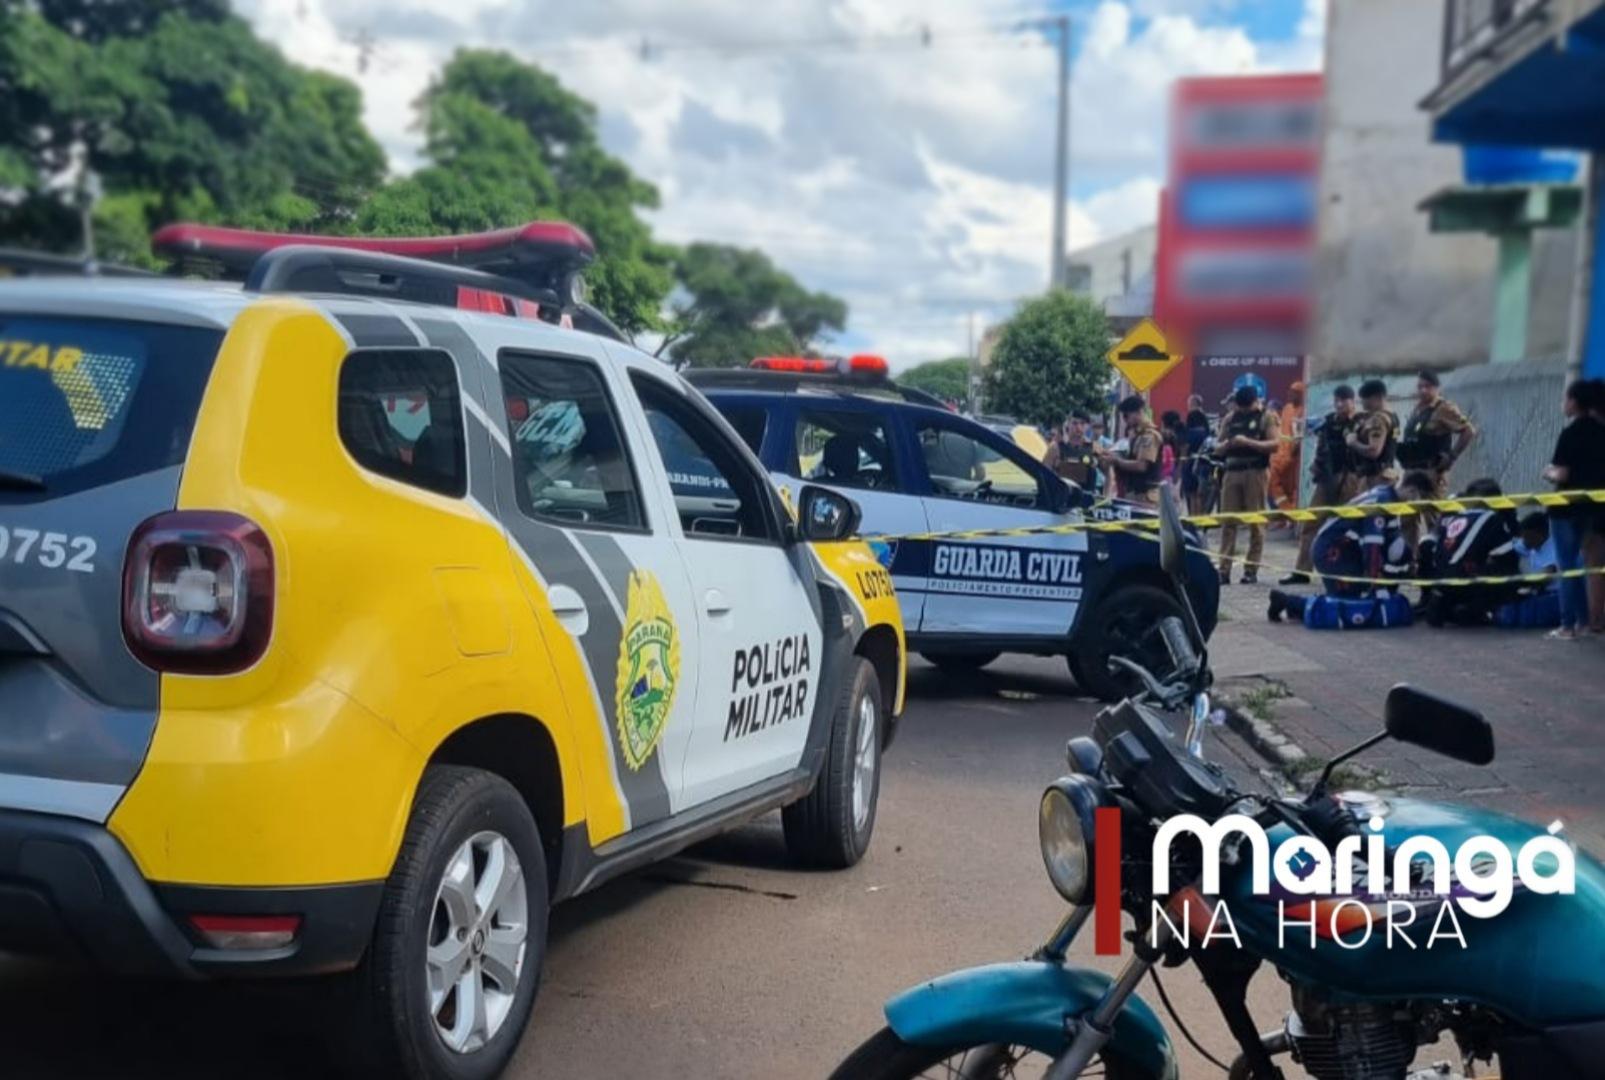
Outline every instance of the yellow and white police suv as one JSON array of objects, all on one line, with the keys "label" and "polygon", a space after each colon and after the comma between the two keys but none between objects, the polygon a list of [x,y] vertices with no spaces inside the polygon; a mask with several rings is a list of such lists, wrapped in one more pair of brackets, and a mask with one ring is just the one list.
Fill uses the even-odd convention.
[{"label": "yellow and white police suv", "polygon": [[[903,697],[904,634],[884,570],[854,534],[857,508],[837,493],[805,488],[793,514],[740,439],[694,389],[624,341],[566,289],[590,242],[567,226],[537,226],[493,236],[402,242],[365,252],[192,227],[165,234],[165,247],[249,268],[244,286],[161,278],[31,278],[0,283],[0,949],[75,949],[116,970],[195,977],[344,973],[338,1024],[384,1076],[492,1077],[504,1066],[528,1020],[542,966],[549,905],[777,807],[791,852],[814,865],[849,867],[865,853],[875,821],[880,756]],[[483,264],[568,253],[548,285],[394,255],[395,250]],[[699,484],[676,483],[664,461],[695,460]]]}]

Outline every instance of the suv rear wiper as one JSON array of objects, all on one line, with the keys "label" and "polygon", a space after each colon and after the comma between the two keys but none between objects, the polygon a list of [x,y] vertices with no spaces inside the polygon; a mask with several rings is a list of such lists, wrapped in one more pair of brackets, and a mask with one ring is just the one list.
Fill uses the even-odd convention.
[{"label": "suv rear wiper", "polygon": [[46,491],[45,481],[36,475],[0,469],[0,489],[31,491]]}]

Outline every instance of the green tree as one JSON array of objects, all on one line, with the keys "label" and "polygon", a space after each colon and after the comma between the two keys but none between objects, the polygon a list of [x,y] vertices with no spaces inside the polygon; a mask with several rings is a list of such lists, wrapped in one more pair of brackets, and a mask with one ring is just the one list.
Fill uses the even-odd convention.
[{"label": "green tree", "polygon": [[148,232],[166,221],[184,218],[260,227],[332,230],[348,227],[357,206],[383,179],[384,155],[361,123],[359,91],[344,79],[295,67],[217,0],[147,0],[115,4],[88,0],[0,0],[0,187],[10,194],[0,205],[0,230],[10,239],[60,251],[81,245],[79,167],[90,168],[107,194],[94,213],[103,258],[149,263]]},{"label": "green tree", "polygon": [[1024,304],[1004,328],[985,373],[983,389],[988,411],[1007,413],[1048,428],[1057,423],[1073,408],[1094,411],[1102,407],[1111,374],[1104,357],[1109,345],[1109,327],[1100,306],[1089,299],[1066,292],[1054,292]]},{"label": "green tree", "polygon": [[385,235],[484,230],[543,218],[567,220],[586,230],[598,246],[598,260],[586,271],[593,302],[624,329],[633,331],[655,326],[672,283],[669,248],[655,242],[638,212],[658,206],[658,192],[600,146],[595,108],[563,87],[552,75],[499,51],[459,50],[418,101],[428,165],[379,191],[358,214],[357,231]]},{"label": "green tree", "polygon": [[896,380],[901,384],[922,390],[946,401],[965,401],[968,396],[970,361],[964,357],[952,358],[921,363],[899,374]]},{"label": "green tree", "polygon": [[669,325],[659,353],[668,355],[676,364],[703,367],[743,366],[759,355],[810,354],[827,331],[843,329],[848,314],[845,302],[826,293],[809,291],[759,251],[715,244],[693,243],[679,253],[673,265],[680,296],[671,302]]}]

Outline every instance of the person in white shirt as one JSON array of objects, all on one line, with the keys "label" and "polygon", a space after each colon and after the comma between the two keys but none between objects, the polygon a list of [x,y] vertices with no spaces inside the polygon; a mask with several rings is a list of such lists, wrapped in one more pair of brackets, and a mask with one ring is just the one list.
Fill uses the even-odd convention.
[{"label": "person in white shirt", "polygon": [[[1521,573],[1526,574],[1555,573],[1559,565],[1554,541],[1550,534],[1548,516],[1542,511],[1535,511],[1522,517],[1519,523],[1519,537],[1516,548],[1521,560]],[[1547,588],[1552,590],[1555,582],[1549,582]]]}]

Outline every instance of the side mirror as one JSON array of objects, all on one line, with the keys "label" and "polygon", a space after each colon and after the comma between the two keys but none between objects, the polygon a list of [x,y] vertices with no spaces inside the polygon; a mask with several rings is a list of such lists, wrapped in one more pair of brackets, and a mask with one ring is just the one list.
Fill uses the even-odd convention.
[{"label": "side mirror", "polygon": [[842,541],[856,534],[861,520],[861,512],[857,504],[846,496],[822,487],[806,485],[799,492],[797,531],[803,541]]},{"label": "side mirror", "polygon": [[1161,568],[1178,583],[1186,581],[1186,537],[1173,493],[1168,485],[1160,487],[1160,503],[1159,507],[1160,529],[1159,538]]},{"label": "side mirror", "polygon": [[1491,727],[1483,716],[1475,710],[1438,695],[1400,683],[1389,691],[1385,705],[1386,734],[1397,740],[1425,748],[1473,765],[1487,765],[1495,759],[1494,742]]}]

